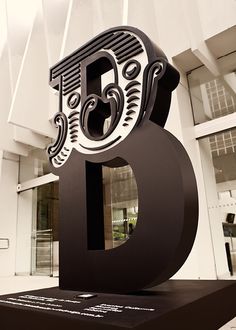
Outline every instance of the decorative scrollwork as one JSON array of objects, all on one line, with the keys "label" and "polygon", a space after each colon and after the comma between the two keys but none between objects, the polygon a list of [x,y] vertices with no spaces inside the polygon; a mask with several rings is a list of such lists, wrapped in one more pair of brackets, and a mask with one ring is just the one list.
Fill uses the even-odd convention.
[{"label": "decorative scrollwork", "polygon": [[74,109],[79,105],[80,101],[80,94],[78,92],[74,92],[70,94],[67,100],[67,104],[70,109]]},{"label": "decorative scrollwork", "polygon": [[[83,132],[89,139],[94,140],[102,140],[108,136],[115,128],[120,118],[123,109],[124,103],[124,98],[122,90],[117,84],[112,83],[105,87],[102,93],[102,98],[94,94],[88,96],[83,105],[81,110],[80,121]],[[109,125],[108,129],[104,130],[104,124],[107,119],[109,120]]]},{"label": "decorative scrollwork", "polygon": [[52,161],[52,158],[56,157],[62,149],[64,145],[66,139],[68,127],[67,118],[64,113],[60,112],[59,112],[55,115],[54,120],[54,124],[57,129],[58,127],[58,135],[56,141],[52,144],[49,145],[47,150],[50,161]]},{"label": "decorative scrollwork", "polygon": [[49,158],[55,167],[59,167],[67,161],[73,149],[84,154],[95,154],[112,148],[128,137],[132,130],[139,126],[145,119],[150,120],[163,127],[168,114],[168,101],[162,115],[159,109],[163,108],[161,103],[163,98],[170,98],[171,92],[178,84],[175,71],[168,63],[166,56],[158,47],[154,47],[148,38],[141,31],[128,27],[118,27],[104,32],[59,62],[50,69],[50,85],[60,93],[59,112],[55,118],[55,124],[59,131],[56,142],[48,147]]},{"label": "decorative scrollwork", "polygon": [[128,61],[123,68],[122,73],[123,77],[128,80],[132,80],[136,78],[140,72],[141,68],[141,64],[136,60],[133,59],[133,60]]},{"label": "decorative scrollwork", "polygon": [[112,83],[106,86],[103,91],[103,98],[110,100],[114,99],[113,100],[115,101],[114,108],[111,110],[115,112],[114,115],[116,118],[120,118],[119,117],[122,112],[124,104],[124,97],[122,89],[116,84]]},{"label": "decorative scrollwork", "polygon": [[161,78],[161,77],[164,73],[164,64],[160,61],[156,61],[148,68],[147,75],[146,86],[145,83],[143,89],[146,93],[144,100],[144,108],[146,109],[149,99],[150,101],[150,96],[153,91],[153,89],[155,81],[156,81]]}]

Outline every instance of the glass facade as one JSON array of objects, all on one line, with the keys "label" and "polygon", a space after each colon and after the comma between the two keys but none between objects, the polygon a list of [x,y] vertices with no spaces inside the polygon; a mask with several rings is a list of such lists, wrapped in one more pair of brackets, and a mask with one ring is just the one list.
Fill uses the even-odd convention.
[{"label": "glass facade", "polygon": [[233,53],[218,60],[219,67],[222,71],[222,75],[218,77],[213,76],[205,66],[201,67],[188,74],[188,78],[194,118],[195,125],[211,120],[236,112],[236,98],[235,94],[236,88],[236,52]]},{"label": "glass facade", "polygon": [[[216,272],[221,273],[217,268],[221,260],[227,259],[228,268],[232,276],[236,271],[236,222],[235,218],[236,210],[236,128],[232,127],[231,129],[220,131],[203,138],[199,139],[200,152],[208,207],[209,221],[211,229],[212,239],[216,264]],[[213,76],[209,70],[204,66],[197,69],[188,74],[188,79],[194,119],[196,125],[212,120],[229,115],[236,112],[236,52],[232,53],[217,60],[221,74],[217,77]]]},{"label": "glass facade", "polygon": [[[232,274],[236,272],[236,221],[235,217],[236,211],[236,128],[204,138],[199,141],[202,155],[205,185],[207,193],[207,199],[211,226],[216,227],[220,225],[221,229],[221,233],[223,238],[222,244],[224,244],[227,252],[227,245],[229,249],[228,255],[229,269],[232,268]],[[219,257],[216,252],[215,258]],[[215,227],[211,229],[214,231]]]},{"label": "glass facade", "polygon": [[[236,144],[236,129],[233,129],[226,131],[213,135],[209,137],[209,140],[212,156],[217,159],[217,157],[224,156],[225,156],[227,159],[229,155],[234,153],[235,152]],[[217,174],[217,182],[225,181],[225,177],[222,171],[218,171]],[[234,167],[232,167],[232,176],[235,176],[236,172]]]}]

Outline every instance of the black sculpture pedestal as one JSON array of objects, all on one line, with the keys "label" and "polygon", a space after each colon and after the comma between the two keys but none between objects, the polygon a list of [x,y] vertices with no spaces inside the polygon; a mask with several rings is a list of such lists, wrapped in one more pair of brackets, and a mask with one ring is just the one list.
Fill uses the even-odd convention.
[{"label": "black sculpture pedestal", "polygon": [[154,291],[142,291],[135,294],[127,295],[93,293],[91,296],[84,295],[80,292],[59,290],[58,288],[52,288],[0,296],[0,324],[2,329],[22,329],[47,330],[52,329],[85,330],[141,329],[145,330],[158,329],[179,329],[184,330],[217,329],[236,316],[236,281],[209,281],[171,280],[156,287]]}]

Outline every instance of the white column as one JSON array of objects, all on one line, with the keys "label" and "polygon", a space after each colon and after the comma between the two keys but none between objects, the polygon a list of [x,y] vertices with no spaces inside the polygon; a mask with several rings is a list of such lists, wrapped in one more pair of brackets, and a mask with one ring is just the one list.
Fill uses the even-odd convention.
[{"label": "white column", "polygon": [[32,221],[34,201],[34,196],[33,191],[34,190],[30,189],[19,194],[18,205],[18,213],[17,230],[16,253],[16,275],[29,275],[31,272],[31,243],[32,225]]},{"label": "white column", "polygon": [[0,237],[3,238],[9,239],[9,248],[5,249],[0,249],[0,276],[10,276],[15,274],[15,259],[16,237],[17,215],[17,200],[18,198],[16,190],[18,178],[18,168],[19,166],[18,157],[12,154],[2,153],[4,157],[1,159],[0,184]]}]

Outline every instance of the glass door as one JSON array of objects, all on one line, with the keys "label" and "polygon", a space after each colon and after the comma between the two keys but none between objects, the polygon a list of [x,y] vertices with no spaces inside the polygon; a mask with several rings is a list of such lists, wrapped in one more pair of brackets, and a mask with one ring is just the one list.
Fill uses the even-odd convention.
[{"label": "glass door", "polygon": [[35,188],[33,190],[34,201],[33,206],[33,224],[32,228],[31,257],[31,271],[32,275],[36,275],[57,276],[58,274],[58,234],[58,205],[59,201],[58,194],[58,182],[51,182]]}]

